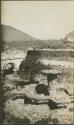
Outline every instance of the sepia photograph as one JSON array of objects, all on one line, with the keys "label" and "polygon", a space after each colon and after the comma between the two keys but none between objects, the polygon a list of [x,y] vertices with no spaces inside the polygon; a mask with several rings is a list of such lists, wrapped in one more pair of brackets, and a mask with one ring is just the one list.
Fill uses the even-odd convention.
[{"label": "sepia photograph", "polygon": [[74,1],[1,1],[1,31],[2,35],[1,54],[1,74],[2,96],[2,108],[3,124],[12,125],[38,125],[61,124],[74,124],[74,86]]}]

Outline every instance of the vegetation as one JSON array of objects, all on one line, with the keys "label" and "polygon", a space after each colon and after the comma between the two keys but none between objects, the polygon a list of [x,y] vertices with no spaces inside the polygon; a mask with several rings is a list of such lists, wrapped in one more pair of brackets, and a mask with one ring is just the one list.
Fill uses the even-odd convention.
[{"label": "vegetation", "polygon": [[[28,51],[28,55],[26,56],[25,61],[23,60],[22,63],[20,64],[20,67],[19,67],[20,73],[22,71],[24,72],[24,75],[26,76],[26,78],[28,78],[30,81],[34,81],[34,80],[37,74],[39,74],[42,69],[48,68],[48,66],[44,65],[39,62],[38,62],[38,59],[40,55],[41,54],[35,51],[33,54],[32,53],[29,53],[29,51]],[[30,54],[32,54],[30,55]],[[50,68],[50,67],[49,67]]]}]

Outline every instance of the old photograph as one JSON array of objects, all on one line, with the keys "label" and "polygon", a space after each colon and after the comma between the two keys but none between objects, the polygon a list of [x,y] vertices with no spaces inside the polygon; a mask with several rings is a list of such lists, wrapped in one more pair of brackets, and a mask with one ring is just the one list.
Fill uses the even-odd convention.
[{"label": "old photograph", "polygon": [[15,125],[21,124],[26,125],[38,125],[61,124],[74,124],[74,118],[73,116],[74,112],[74,95],[73,91],[74,87],[74,34],[74,1],[1,1],[1,30],[2,34],[1,57],[1,73],[2,95],[2,107],[3,123],[10,125],[10,124]]}]

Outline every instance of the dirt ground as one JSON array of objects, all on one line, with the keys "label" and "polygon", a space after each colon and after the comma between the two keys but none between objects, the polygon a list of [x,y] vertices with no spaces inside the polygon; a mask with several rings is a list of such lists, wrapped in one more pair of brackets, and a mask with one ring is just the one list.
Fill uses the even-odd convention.
[{"label": "dirt ground", "polygon": [[[51,110],[47,104],[35,105],[27,104],[29,105],[24,104],[24,100],[22,99],[17,99],[12,101],[12,99],[11,98],[4,102],[4,115],[5,113],[4,123],[10,123],[14,124],[23,123],[27,125],[29,124],[33,124],[37,125],[42,124],[42,125],[44,124],[48,125],[46,124],[70,124],[74,123],[73,113],[74,111],[74,103],[70,103],[73,99],[73,81],[73,69],[68,68],[64,68],[64,72],[63,70],[64,75],[62,76],[60,80],[53,80],[51,84],[51,88],[50,95],[48,96],[44,96],[44,94],[37,94],[35,90],[36,84],[25,85],[25,84],[24,80],[20,79],[20,77],[15,73],[11,75],[7,75],[5,78],[4,85],[3,84],[4,97],[2,98],[7,98],[11,95],[15,93],[25,93],[28,95],[26,96],[33,97],[39,99],[51,99],[57,102],[65,103],[64,104],[68,107],[64,108],[63,108]],[[40,75],[39,75],[35,78],[40,82],[37,84],[43,84],[47,85],[47,81],[46,76]],[[61,88],[64,88],[72,95],[70,96],[61,89]],[[20,80],[20,83],[24,83],[22,85],[17,83],[19,83]]]}]

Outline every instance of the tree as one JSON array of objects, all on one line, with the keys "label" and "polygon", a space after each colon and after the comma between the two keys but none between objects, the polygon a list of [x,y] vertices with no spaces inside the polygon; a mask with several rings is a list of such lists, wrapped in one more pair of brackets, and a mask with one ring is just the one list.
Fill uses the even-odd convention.
[{"label": "tree", "polygon": [[31,82],[34,81],[36,75],[41,71],[42,67],[41,63],[36,61],[38,60],[40,54],[34,50],[32,51],[28,51],[27,55],[25,59],[25,60],[22,61],[20,65],[19,70],[24,72],[24,74]]},{"label": "tree", "polygon": [[40,51],[33,50],[29,50],[27,53],[27,55],[25,59],[25,60],[22,61],[19,68],[19,74],[21,74],[25,76],[25,78],[29,79],[32,83],[35,79],[36,75],[40,73],[41,71],[41,70],[45,69],[49,69],[51,67],[49,65],[45,65],[43,64],[39,61],[37,60],[39,59],[41,54],[40,55]]}]

